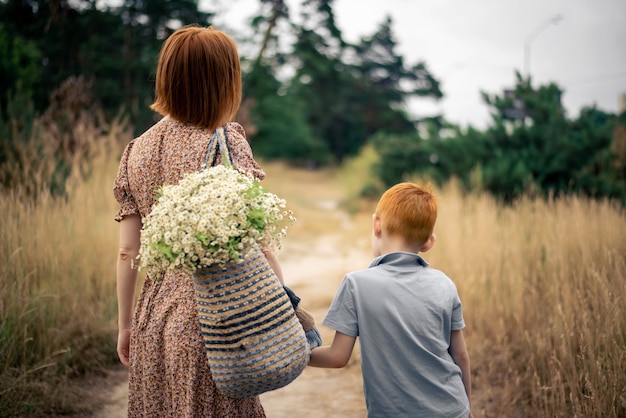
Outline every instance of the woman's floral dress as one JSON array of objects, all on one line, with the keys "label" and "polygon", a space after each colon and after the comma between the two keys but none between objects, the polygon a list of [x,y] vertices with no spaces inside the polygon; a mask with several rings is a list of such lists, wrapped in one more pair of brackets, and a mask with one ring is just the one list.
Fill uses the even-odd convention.
[{"label": "woman's floral dress", "polygon": [[[128,417],[265,417],[259,398],[235,399],[224,397],[215,387],[207,361],[197,315],[192,277],[182,271],[168,272],[158,281],[147,276],[140,294],[133,319],[130,346],[129,394]],[[121,207],[114,220],[120,221],[124,216],[135,214],[146,217],[155,202],[156,191],[164,184],[176,184],[186,173],[201,169],[213,131],[182,123],[166,116],[142,135],[130,142],[123,153],[114,186],[114,194]],[[233,164],[261,179],[266,175],[254,159],[243,129],[238,123],[229,123],[226,128],[227,138]]]}]

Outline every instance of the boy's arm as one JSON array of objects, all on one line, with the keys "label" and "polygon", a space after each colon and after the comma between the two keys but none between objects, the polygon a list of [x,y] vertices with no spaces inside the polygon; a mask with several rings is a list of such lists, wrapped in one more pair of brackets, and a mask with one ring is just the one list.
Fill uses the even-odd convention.
[{"label": "boy's arm", "polygon": [[350,358],[356,339],[356,337],[352,337],[337,331],[331,345],[316,348],[312,350],[311,356],[308,365],[313,367],[334,368],[341,368],[345,366]]},{"label": "boy's arm", "polygon": [[451,339],[449,351],[454,361],[460,368],[462,372],[462,379],[468,399],[471,404],[471,386],[470,363],[469,355],[466,346],[463,335],[461,330],[453,330],[451,333]]}]

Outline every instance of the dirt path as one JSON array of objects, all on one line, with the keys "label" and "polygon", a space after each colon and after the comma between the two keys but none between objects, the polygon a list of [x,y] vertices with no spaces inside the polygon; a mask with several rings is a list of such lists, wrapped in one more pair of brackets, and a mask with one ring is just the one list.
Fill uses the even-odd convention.
[{"label": "dirt path", "polygon": [[[361,234],[346,246],[346,236],[355,236],[352,223],[343,215],[339,215],[330,206],[325,209],[334,212],[332,216],[341,216],[340,227],[332,234],[327,234],[311,243],[291,242],[285,241],[280,257],[286,282],[302,299],[303,307],[312,313],[319,325],[344,274],[348,271],[365,267],[370,260],[368,237]],[[307,368],[297,380],[288,386],[261,396],[262,403],[269,418],[301,417],[365,417],[365,410],[358,359],[358,352],[355,352],[348,366],[341,370]],[[110,384],[104,389],[109,392],[108,400],[93,418],[125,418],[127,414],[127,372],[121,368],[111,373],[109,380]],[[329,344],[332,339],[333,331],[323,326],[319,326],[324,342]]]},{"label": "dirt path", "polygon": [[[296,381],[282,389],[262,395],[261,398],[268,417],[273,418],[302,417],[365,417],[365,411],[358,354],[355,352],[347,368],[338,370],[330,369],[307,368]],[[286,279],[303,299],[303,306],[314,315],[319,325],[344,274],[348,271],[365,267],[370,260],[369,253],[358,248],[343,252],[336,249],[346,247],[338,242],[333,242],[333,237],[327,237],[318,244],[315,251],[308,251],[300,256],[285,257],[283,265]],[[318,326],[326,344],[331,342],[335,332],[323,326]]]}]

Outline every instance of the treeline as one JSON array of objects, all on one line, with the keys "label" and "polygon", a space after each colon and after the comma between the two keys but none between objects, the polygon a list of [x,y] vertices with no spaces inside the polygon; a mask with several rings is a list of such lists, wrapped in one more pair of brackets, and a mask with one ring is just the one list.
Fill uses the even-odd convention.
[{"label": "treeline", "polygon": [[[244,68],[244,96],[238,120],[244,124],[257,156],[315,166],[342,162],[345,158],[358,154],[365,144],[372,143],[381,158],[375,169],[384,186],[415,175],[427,176],[440,183],[457,177],[467,189],[485,189],[508,201],[526,193],[553,195],[572,193],[626,200],[626,162],[625,116],[607,113],[590,106],[573,119],[568,118],[560,99],[562,91],[556,84],[534,87],[529,79],[518,78],[517,86],[510,93],[485,97],[485,104],[492,109],[493,123],[483,131],[455,126],[445,120],[445,115],[421,119],[407,113],[406,101],[413,96],[435,101],[443,96],[439,80],[429,71],[425,62],[408,63],[397,53],[392,21],[387,17],[374,32],[355,43],[346,42],[334,20],[333,0],[302,0],[297,18],[283,0],[259,0],[258,15],[250,19],[251,36],[231,33],[249,54],[241,54]],[[126,0],[117,5],[95,0],[0,0],[0,165],[14,159],[17,144],[31,140],[36,133],[29,131],[34,119],[44,117],[71,132],[58,141],[60,154],[84,149],[73,130],[74,120],[87,118],[100,127],[114,118],[125,117],[137,135],[155,121],[155,114],[147,108],[153,99],[154,70],[160,45],[175,29],[187,24],[210,25],[218,12],[200,11],[196,0]],[[68,156],[60,157],[57,183],[62,183]],[[11,183],[11,174],[0,177],[5,186]]]},{"label": "treeline", "polygon": [[561,102],[562,91],[555,83],[533,88],[529,79],[524,79],[518,74],[515,89],[500,95],[483,95],[485,103],[491,108],[492,124],[484,132],[471,128],[463,130],[435,119],[429,122],[423,134],[415,133],[407,135],[378,135],[371,139],[381,157],[375,169],[384,184],[389,185],[405,177],[418,174],[429,178],[441,185],[453,178],[459,180],[465,190],[486,190],[505,202],[511,202],[524,195],[539,197],[556,197],[571,194],[594,198],[612,198],[626,205],[626,112],[616,115],[604,112],[593,106],[582,109],[576,118],[569,119]]},{"label": "treeline", "polygon": [[[341,160],[347,156],[356,154],[371,134],[383,128],[394,133],[408,133],[415,129],[415,123],[402,106],[409,96],[442,97],[438,83],[422,62],[409,67],[396,52],[390,20],[385,20],[375,34],[355,45],[345,42],[335,24],[331,1],[303,1],[301,9],[303,24],[295,24],[284,1],[260,0],[260,14],[252,19],[251,25],[258,39],[239,39],[241,47],[256,51],[250,57],[242,56],[245,73],[243,106],[239,118],[247,123],[255,148],[262,156],[321,164]],[[50,94],[71,77],[82,77],[93,102],[80,104],[97,106],[110,116],[122,109],[139,134],[153,122],[155,115],[148,107],[154,97],[154,72],[159,49],[164,39],[177,28],[187,24],[210,25],[215,17],[213,13],[198,11],[198,1],[186,0],[126,0],[116,7],[94,0],[76,2],[33,0],[8,0],[0,4],[0,37],[6,54],[1,54],[0,70],[3,76],[0,91],[3,119],[19,117],[23,112],[11,103],[32,101],[36,112],[44,112],[52,102]],[[290,77],[279,76],[287,71],[292,72]],[[285,46],[285,38],[293,42]]]}]

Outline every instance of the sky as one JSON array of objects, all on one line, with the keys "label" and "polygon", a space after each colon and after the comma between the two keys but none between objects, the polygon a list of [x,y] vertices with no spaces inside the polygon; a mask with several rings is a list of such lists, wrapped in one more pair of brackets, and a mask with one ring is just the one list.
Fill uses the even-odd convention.
[{"label": "sky", "polygon": [[[564,92],[562,99],[569,118],[576,118],[581,108],[594,105],[606,112],[619,112],[620,95],[626,95],[626,0],[335,0],[333,8],[337,25],[348,42],[355,42],[374,33],[388,15],[392,20],[392,28],[397,44],[397,51],[409,66],[422,61],[440,82],[445,97],[437,102],[431,99],[415,99],[408,104],[408,110],[415,117],[443,114],[446,119],[462,126],[472,125],[480,130],[490,124],[489,109],[482,100],[481,91],[493,95],[515,86],[515,71],[529,72],[534,88],[554,81]],[[232,0],[223,2],[221,18],[215,24],[239,29],[247,27],[249,20],[258,10],[259,0]],[[297,6],[301,0],[286,0],[295,21],[298,17]]]}]

